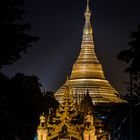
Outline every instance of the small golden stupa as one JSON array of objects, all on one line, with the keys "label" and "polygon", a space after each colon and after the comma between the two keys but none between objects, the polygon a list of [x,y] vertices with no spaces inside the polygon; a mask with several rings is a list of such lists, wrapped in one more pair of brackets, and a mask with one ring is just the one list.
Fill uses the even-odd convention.
[{"label": "small golden stupa", "polygon": [[[81,46],[81,50],[77,60],[76,61],[73,66],[73,68],[71,74],[71,75],[68,81],[70,89],[70,93],[73,95],[74,99],[76,99],[78,95],[78,98],[82,99],[87,90],[88,90],[94,104],[107,103],[121,103],[125,102],[125,101],[121,99],[119,94],[110,84],[108,80],[106,80],[102,67],[95,53],[94,47],[93,32],[92,27],[90,22],[91,12],[89,6],[89,2],[87,2],[87,6],[85,12],[85,25],[84,25],[82,41]],[[62,98],[64,94],[64,89],[66,88],[66,84],[65,84],[57,90],[55,94],[55,98],[60,102],[62,101]]]}]

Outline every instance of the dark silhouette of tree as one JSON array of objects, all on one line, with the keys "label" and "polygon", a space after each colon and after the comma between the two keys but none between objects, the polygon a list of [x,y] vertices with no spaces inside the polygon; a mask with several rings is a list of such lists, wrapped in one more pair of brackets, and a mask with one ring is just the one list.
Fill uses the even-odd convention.
[{"label": "dark silhouette of tree", "polygon": [[126,62],[128,64],[126,68],[125,67],[125,72],[126,72],[132,75],[133,82],[133,86],[134,92],[138,95],[140,95],[140,26],[139,24],[138,29],[136,32],[132,32],[130,38],[129,44],[127,45],[131,46],[126,50],[121,51],[118,55],[118,59],[122,61],[122,62]]},{"label": "dark silhouette of tree", "polygon": [[[139,124],[140,110],[140,105],[139,107],[140,97],[139,99],[140,95],[140,26],[139,24],[137,31],[131,33],[130,39],[129,42],[129,48],[126,50],[121,51],[118,55],[118,59],[127,64],[127,66],[124,71],[130,75],[130,82],[128,82],[129,86],[128,90],[129,92],[130,93],[125,95],[126,100],[128,100],[129,106],[129,115],[127,120],[125,121],[129,124],[128,128],[130,129],[129,131],[130,137],[128,134],[129,139],[133,139],[133,138],[137,140],[140,138],[139,131],[140,122]],[[124,128],[127,129],[127,127]]]},{"label": "dark silhouette of tree", "polygon": [[41,96],[42,96],[41,90],[40,89],[42,85],[41,84],[39,81],[39,78],[33,75],[31,76],[26,76],[26,75],[22,73],[18,73],[13,77],[11,79],[9,85],[9,92],[11,92],[12,94],[9,93],[9,97],[12,98],[17,98],[23,100],[25,100],[27,98],[35,98]]},{"label": "dark silhouette of tree", "polygon": [[[42,112],[48,113],[49,106],[56,108],[58,102],[55,100],[52,92],[47,92],[43,93],[41,89],[41,85],[38,77],[34,76],[28,76],[24,74],[20,73],[16,74],[14,77],[10,78],[0,72],[0,129],[0,140],[18,140],[16,139],[25,140],[33,139],[36,132],[39,121],[39,117]],[[20,8],[23,4],[23,0],[1,0],[0,3],[0,41],[1,45],[0,50],[0,71],[3,66],[11,64],[21,58],[22,54],[26,53],[27,49],[32,46],[34,42],[36,42],[39,38],[31,35],[27,32],[30,28],[30,24],[24,23],[22,16],[25,12]]]},{"label": "dark silhouette of tree", "polygon": [[5,65],[11,64],[21,58],[21,55],[26,52],[27,48],[32,46],[33,42],[37,41],[39,38],[28,34],[26,31],[28,31],[30,28],[30,24],[23,23],[23,19],[22,16],[24,12],[21,8],[21,7],[23,4],[23,0],[0,0],[0,47],[0,68],[1,68]]},{"label": "dark silhouette of tree", "polygon": [[5,75],[1,73],[0,74],[0,100],[6,97],[5,95],[7,91],[7,85],[9,81],[9,77],[8,77]]},{"label": "dark silhouette of tree", "polygon": [[52,108],[54,112],[55,112],[59,105],[59,102],[55,99],[54,94],[54,92],[48,91],[47,91],[44,96],[44,99],[48,101],[48,106],[49,104],[48,108]]},{"label": "dark silhouette of tree", "polygon": [[45,112],[45,114],[49,114],[48,113],[49,108],[56,108],[58,104],[54,97],[54,93],[46,91],[44,92],[41,90],[42,86],[39,81],[39,78],[33,75],[31,76],[26,75],[22,73],[17,73],[14,77],[10,78],[1,74],[0,75],[0,85],[0,115],[0,140],[16,140],[15,137],[19,137],[22,140],[26,140],[33,139],[37,129],[37,127],[39,124],[39,117],[42,112]]},{"label": "dark silhouette of tree", "polygon": [[41,85],[38,78],[35,76],[27,76],[23,74],[19,73],[9,80],[5,75],[5,78],[2,74],[3,79],[1,83],[4,81],[2,88],[0,91],[1,94],[0,99],[1,112],[0,121],[0,131],[2,134],[0,135],[4,136],[0,139],[5,140],[10,140],[14,139],[15,136],[17,136],[24,140],[28,140],[29,138],[33,137],[36,131],[36,127],[38,122],[38,119],[42,105],[43,105],[41,101],[43,97],[43,95],[41,91]]}]

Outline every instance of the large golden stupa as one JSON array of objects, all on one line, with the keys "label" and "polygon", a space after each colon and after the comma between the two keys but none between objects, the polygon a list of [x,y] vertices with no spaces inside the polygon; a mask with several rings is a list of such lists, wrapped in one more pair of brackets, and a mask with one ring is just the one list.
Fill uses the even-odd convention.
[{"label": "large golden stupa", "polygon": [[77,60],[73,66],[72,72],[70,78],[66,82],[55,94],[56,99],[60,102],[58,107],[55,111],[51,107],[48,114],[43,113],[40,117],[40,121],[39,125],[37,129],[37,134],[38,140],[111,140],[111,130],[107,124],[105,124],[105,117],[103,112],[98,111],[98,110],[94,104],[107,103],[121,103],[126,102],[120,98],[118,93],[109,83],[106,79],[104,75],[102,67],[96,56],[94,49],[93,33],[92,28],[90,23],[90,19],[91,13],[89,7],[89,1],[87,0],[87,7],[85,13],[85,19],[86,17],[85,25],[83,31],[83,35],[81,49],[80,53]]},{"label": "large golden stupa", "polygon": [[[87,6],[85,12],[85,25],[84,25],[82,41],[81,46],[81,50],[79,55],[75,63],[74,63],[70,78],[66,80],[68,84],[70,89],[70,93],[73,95],[74,99],[82,100],[82,99],[84,95],[87,91],[88,90],[94,104],[103,103],[122,103],[125,101],[121,99],[119,94],[110,84],[108,80],[106,80],[102,67],[96,55],[94,48],[95,48],[94,45],[93,32],[92,27],[90,22],[91,12],[89,7],[89,3],[87,3]],[[55,96],[56,99],[60,102],[62,101],[62,97],[63,97],[66,86],[66,83],[56,91]]]}]

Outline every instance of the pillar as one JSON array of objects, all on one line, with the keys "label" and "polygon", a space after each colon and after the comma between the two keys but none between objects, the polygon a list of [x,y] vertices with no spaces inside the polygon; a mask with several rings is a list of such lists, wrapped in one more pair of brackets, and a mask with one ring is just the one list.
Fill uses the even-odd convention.
[{"label": "pillar", "polygon": [[84,140],[89,140],[89,135],[85,130],[83,136],[84,134]]},{"label": "pillar", "polygon": [[43,132],[43,140],[48,140],[48,132],[49,131],[45,130]]},{"label": "pillar", "polygon": [[92,130],[90,133],[90,140],[97,140],[97,138],[94,132]]},{"label": "pillar", "polygon": [[38,140],[42,140],[42,135],[39,129],[37,132],[38,135],[37,136]]}]

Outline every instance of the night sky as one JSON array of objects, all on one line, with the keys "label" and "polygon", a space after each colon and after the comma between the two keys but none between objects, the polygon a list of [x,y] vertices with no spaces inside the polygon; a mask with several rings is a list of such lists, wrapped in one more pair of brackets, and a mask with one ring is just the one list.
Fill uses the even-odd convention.
[{"label": "night sky", "polygon": [[[32,28],[29,33],[37,36],[41,38],[32,48],[28,49],[27,54],[23,55],[22,59],[9,66],[3,67],[3,72],[10,76],[14,75],[18,72],[24,73],[28,75],[35,75],[39,77],[42,84],[47,90],[53,91],[57,90],[65,81],[68,74],[70,77],[70,75],[73,64],[77,58],[80,50],[81,41],[82,37],[82,32],[84,24],[84,12],[86,4],[85,0],[25,0],[25,4],[23,8],[25,10],[24,21],[30,23]],[[124,49],[128,49],[128,44],[130,32],[136,31],[138,24],[140,24],[140,0],[91,0],[90,4],[92,12],[92,17],[91,22],[93,27],[95,44],[95,49],[97,56],[101,63],[103,67],[104,71],[106,77],[115,88],[121,93],[125,92],[125,87],[124,83],[127,79],[128,75],[123,73],[124,68],[124,64],[117,60],[117,56],[118,52]]]}]

